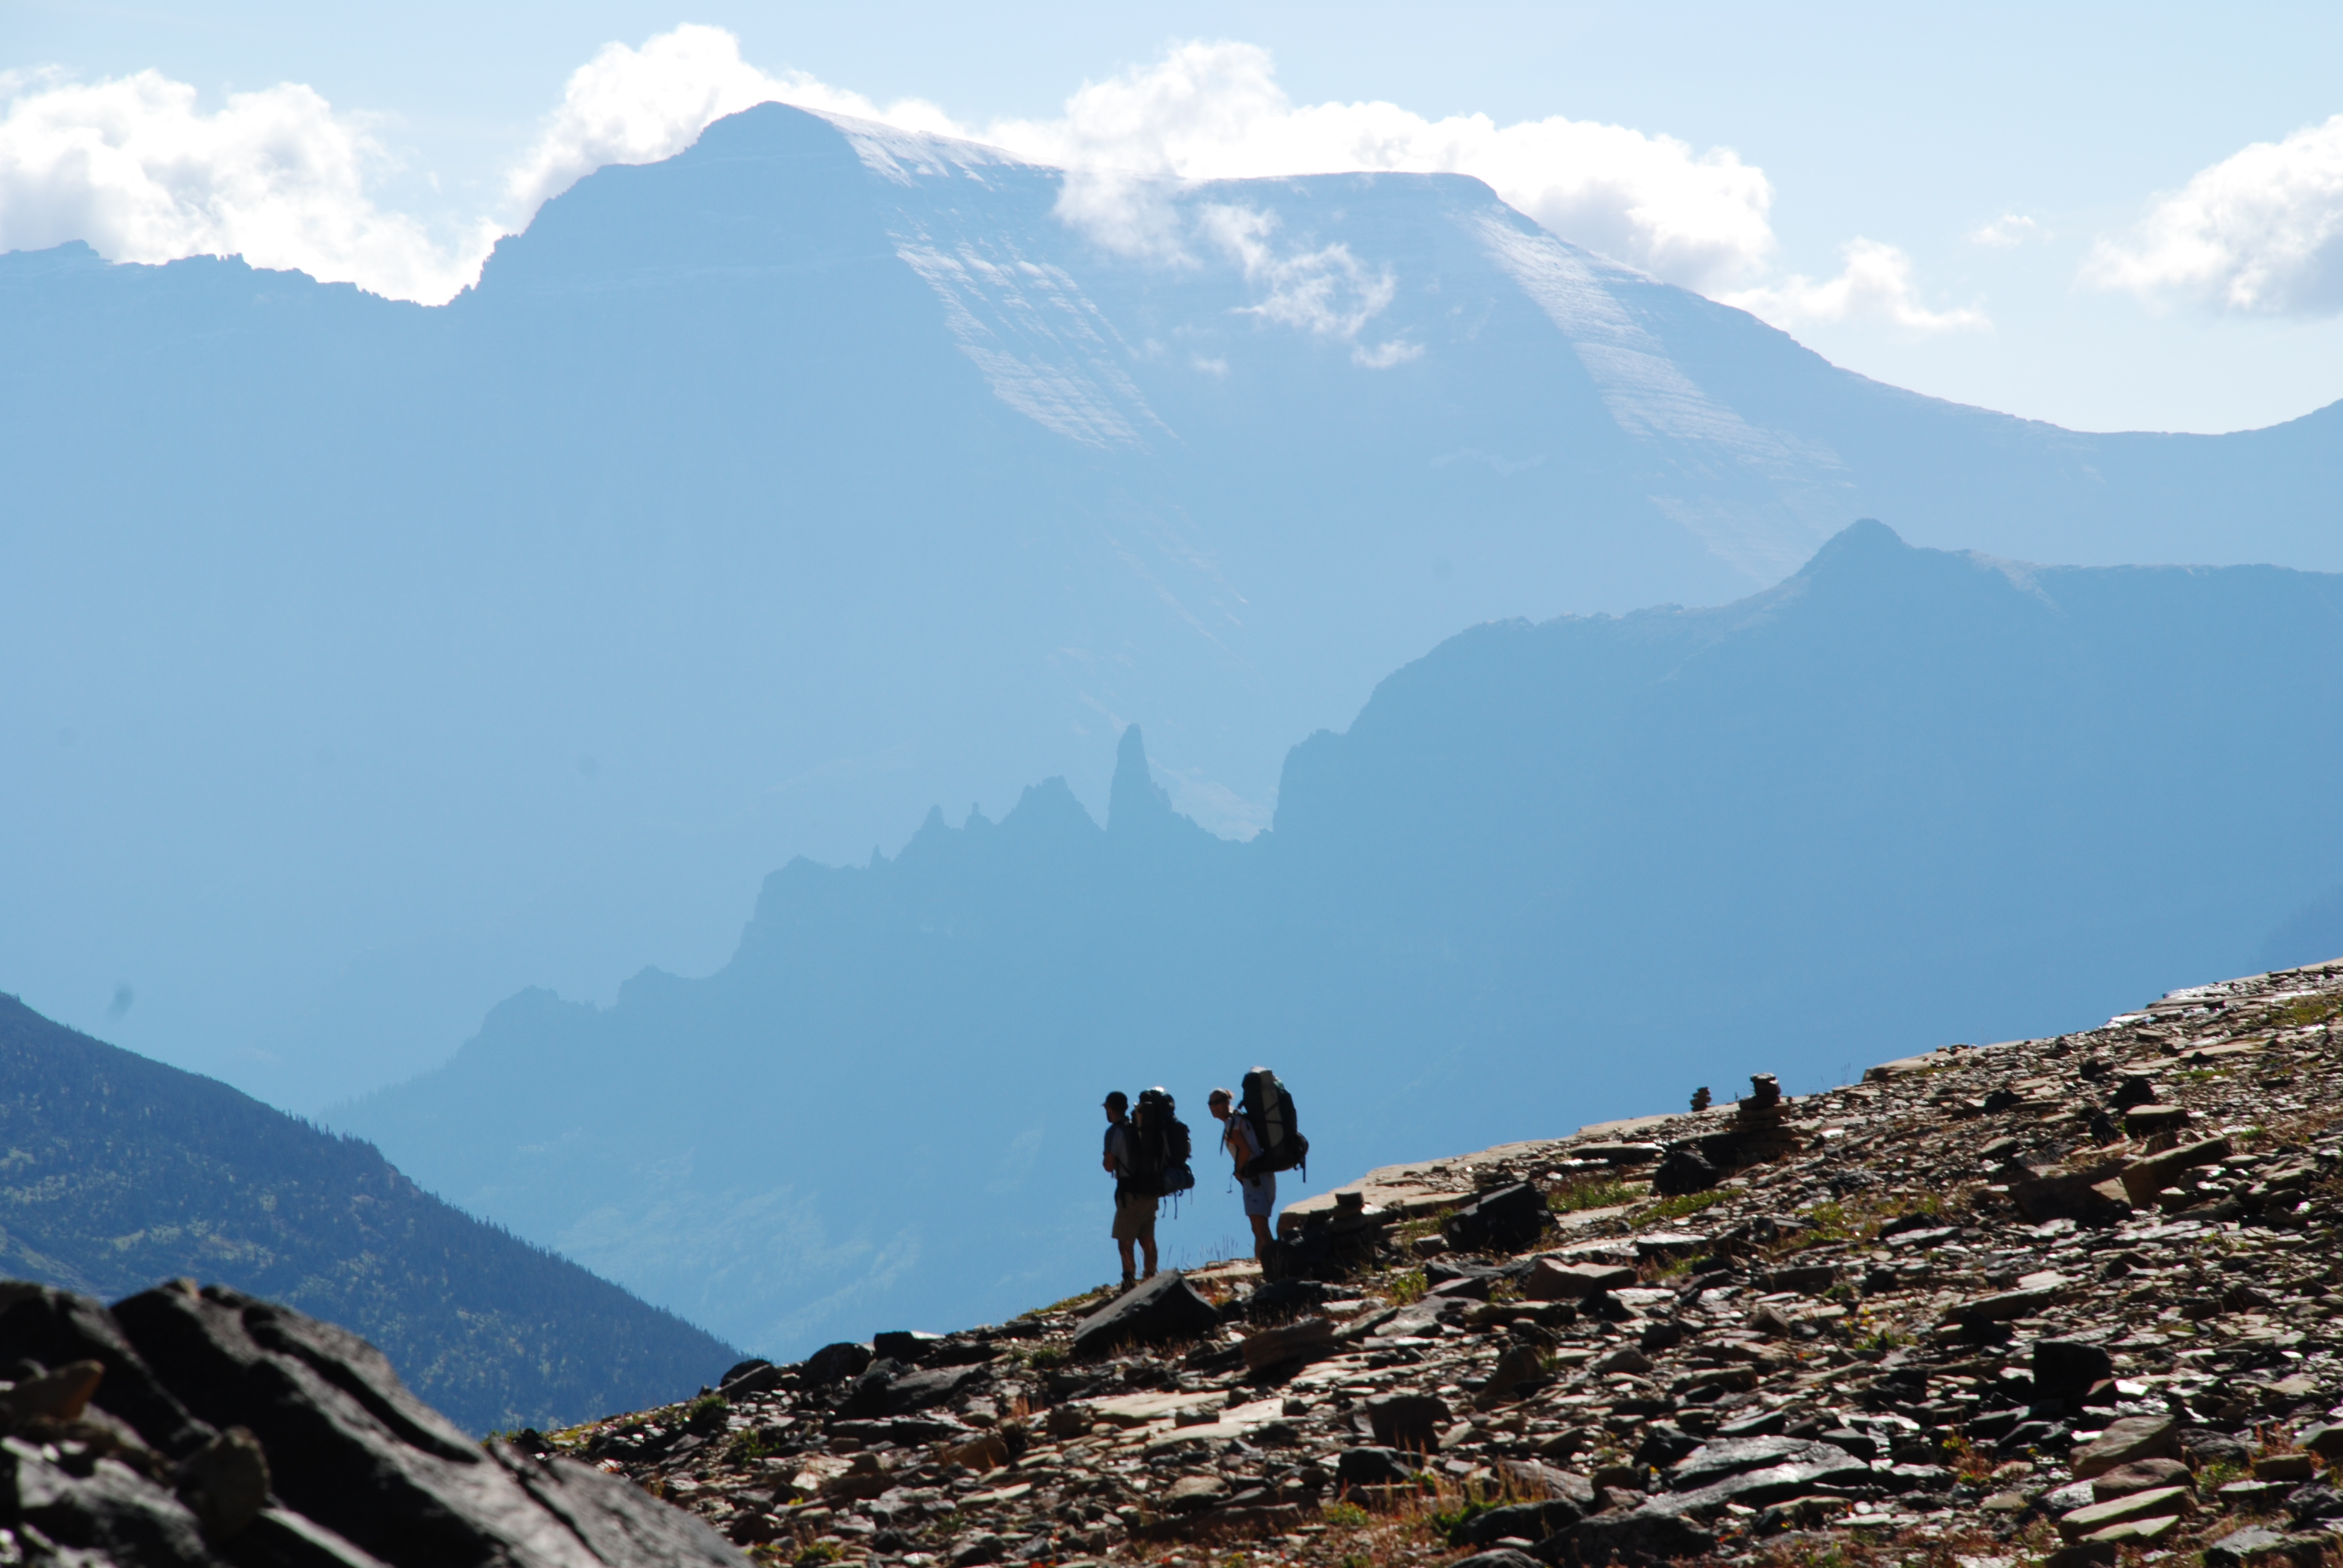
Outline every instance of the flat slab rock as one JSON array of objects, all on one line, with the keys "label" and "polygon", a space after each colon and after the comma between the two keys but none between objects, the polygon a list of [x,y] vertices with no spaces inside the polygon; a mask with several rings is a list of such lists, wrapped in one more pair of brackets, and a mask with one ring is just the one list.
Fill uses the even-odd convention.
[{"label": "flat slab rock", "polygon": [[746,1559],[703,1522],[621,1479],[576,1462],[477,1442],[407,1391],[381,1353],[349,1332],[231,1290],[177,1282],[127,1298],[112,1308],[47,1286],[0,1282],[0,1363],[31,1361],[54,1369],[88,1361],[102,1369],[85,1412],[76,1407],[65,1434],[99,1457],[51,1462],[41,1446],[15,1442],[0,1449],[18,1517],[52,1540],[123,1563],[226,1568],[230,1561],[397,1568],[745,1568]]}]

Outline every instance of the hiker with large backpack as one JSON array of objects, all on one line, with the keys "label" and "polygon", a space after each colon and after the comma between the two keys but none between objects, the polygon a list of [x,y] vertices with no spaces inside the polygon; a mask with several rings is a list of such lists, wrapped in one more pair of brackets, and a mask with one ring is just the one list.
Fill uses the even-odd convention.
[{"label": "hiker with large backpack", "polygon": [[1299,1131],[1292,1097],[1272,1070],[1259,1066],[1242,1079],[1242,1101],[1237,1102],[1226,1089],[1214,1089],[1208,1102],[1212,1114],[1223,1123],[1223,1146],[1232,1155],[1235,1175],[1243,1192],[1244,1211],[1253,1231],[1256,1260],[1266,1264],[1272,1238],[1271,1221],[1276,1203],[1276,1171],[1305,1166],[1308,1143]]},{"label": "hiker with large backpack", "polygon": [[1157,1251],[1153,1232],[1159,1200],[1191,1190],[1195,1182],[1189,1163],[1192,1152],[1190,1130],[1177,1118],[1174,1098],[1161,1086],[1143,1091],[1127,1121],[1123,1119],[1124,1097],[1118,1091],[1109,1096],[1107,1106],[1111,1124],[1106,1141],[1106,1168],[1117,1176],[1117,1217],[1113,1233],[1121,1251],[1124,1287],[1135,1282],[1132,1269],[1132,1241],[1143,1243],[1147,1279],[1157,1271]]},{"label": "hiker with large backpack", "polygon": [[1135,1282],[1134,1243],[1142,1248],[1147,1279],[1157,1273],[1158,1251],[1154,1232],[1158,1196],[1145,1179],[1137,1131],[1128,1116],[1129,1098],[1121,1091],[1111,1091],[1103,1102],[1109,1123],[1103,1144],[1103,1170],[1115,1177],[1115,1208],[1111,1233],[1119,1251],[1121,1266],[1121,1287],[1127,1289]]}]

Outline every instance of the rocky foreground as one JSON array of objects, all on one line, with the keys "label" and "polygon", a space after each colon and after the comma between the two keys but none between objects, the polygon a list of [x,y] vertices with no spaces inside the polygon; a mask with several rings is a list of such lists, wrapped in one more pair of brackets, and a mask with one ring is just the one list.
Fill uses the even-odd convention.
[{"label": "rocky foreground", "polygon": [[1217,1267],[941,1337],[888,1332],[785,1366],[747,1362],[699,1401],[519,1442],[574,1455],[693,1511],[761,1561],[800,1563],[1290,1562],[1350,1567],[1462,1557],[1481,1568],[1577,1562],[2107,1563],[2129,1559],[2318,1563],[2342,1529],[2343,1290],[2339,1289],[2343,962],[2181,991],[2092,1031],[1885,1063],[1857,1084],[1792,1101],[1761,1074],[1745,1099],[1485,1153],[1390,1171],[1287,1212],[1270,1282],[1247,1264]]}]

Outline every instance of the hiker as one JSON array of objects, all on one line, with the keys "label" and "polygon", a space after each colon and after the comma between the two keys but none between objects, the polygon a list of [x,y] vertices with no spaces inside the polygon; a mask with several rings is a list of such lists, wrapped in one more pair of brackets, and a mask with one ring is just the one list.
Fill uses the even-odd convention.
[{"label": "hiker", "polygon": [[1262,1153],[1259,1141],[1247,1118],[1234,1113],[1233,1096],[1226,1088],[1214,1088],[1208,1098],[1208,1110],[1223,1126],[1223,1146],[1231,1155],[1243,1198],[1243,1211],[1250,1221],[1255,1246],[1255,1261],[1265,1264],[1272,1238],[1270,1221],[1276,1201],[1276,1177],[1274,1171],[1262,1171],[1248,1178],[1243,1171],[1248,1163]]},{"label": "hiker", "polygon": [[1115,1212],[1111,1233],[1117,1244],[1121,1264],[1121,1287],[1127,1289],[1134,1283],[1134,1241],[1143,1249],[1146,1279],[1157,1273],[1158,1251],[1154,1231],[1158,1198],[1131,1180],[1136,1173],[1135,1131],[1128,1119],[1129,1098],[1119,1091],[1110,1092],[1103,1102],[1109,1124],[1103,1141],[1103,1170],[1116,1177]]}]

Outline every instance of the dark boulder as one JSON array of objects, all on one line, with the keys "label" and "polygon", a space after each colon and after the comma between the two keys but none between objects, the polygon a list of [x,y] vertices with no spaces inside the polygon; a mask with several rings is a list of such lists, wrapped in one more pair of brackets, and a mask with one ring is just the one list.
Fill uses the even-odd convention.
[{"label": "dark boulder", "polygon": [[1548,1562],[1574,1561],[1596,1568],[1616,1562],[1629,1563],[1704,1558],[1715,1552],[1716,1536],[1682,1516],[1640,1511],[1594,1516],[1538,1544],[1537,1556]]},{"label": "dark boulder", "polygon": [[1395,1392],[1372,1396],[1365,1402],[1365,1412],[1378,1445],[1420,1452],[1437,1450],[1441,1430],[1450,1422],[1451,1412],[1445,1402],[1433,1393]]},{"label": "dark boulder", "polygon": [[1671,1145],[1654,1172],[1652,1192],[1660,1197],[1682,1196],[1714,1189],[1722,1179],[1723,1171],[1696,1148],[1688,1144]]},{"label": "dark boulder", "polygon": [[2077,1402],[2097,1383],[2115,1374],[2110,1352],[2097,1345],[2071,1340],[2046,1339],[2035,1342],[2032,1362],[2035,1398],[2038,1402]]},{"label": "dark boulder", "polygon": [[1312,1280],[1292,1279],[1266,1283],[1238,1302],[1232,1302],[1232,1309],[1254,1324],[1271,1324],[1321,1307],[1333,1293],[1325,1283]]},{"label": "dark boulder", "polygon": [[838,1415],[844,1420],[868,1420],[889,1413],[890,1385],[909,1375],[912,1370],[907,1363],[882,1357],[870,1362],[838,1406]]},{"label": "dark boulder", "polygon": [[1584,1510],[1568,1500],[1555,1499],[1490,1509],[1463,1519],[1449,1533],[1450,1547],[1484,1546],[1511,1538],[1538,1543],[1576,1524],[1585,1516]]},{"label": "dark boulder", "polygon": [[1413,1480],[1419,1467],[1413,1460],[1387,1446],[1359,1446],[1343,1451],[1337,1462],[1337,1477],[1344,1485],[1380,1486],[1405,1484]]},{"label": "dark boulder", "polygon": [[850,1342],[839,1342],[824,1346],[807,1359],[800,1370],[802,1380],[808,1387],[820,1387],[860,1378],[874,1360],[874,1352],[870,1346]]},{"label": "dark boulder", "polygon": [[1072,1347],[1078,1357],[1104,1354],[1131,1343],[1156,1343],[1196,1338],[1219,1327],[1219,1310],[1200,1294],[1178,1271],[1168,1271],[1126,1292],[1086,1318],[1076,1329]]},{"label": "dark boulder", "polygon": [[890,1415],[902,1415],[940,1404],[990,1382],[990,1369],[982,1365],[960,1365],[910,1372],[886,1385],[884,1412]]},{"label": "dark boulder", "polygon": [[1462,1251],[1483,1252],[1513,1252],[1534,1245],[1549,1219],[1544,1193],[1527,1182],[1493,1189],[1454,1213],[1443,1223],[1443,1235],[1450,1245]]}]

